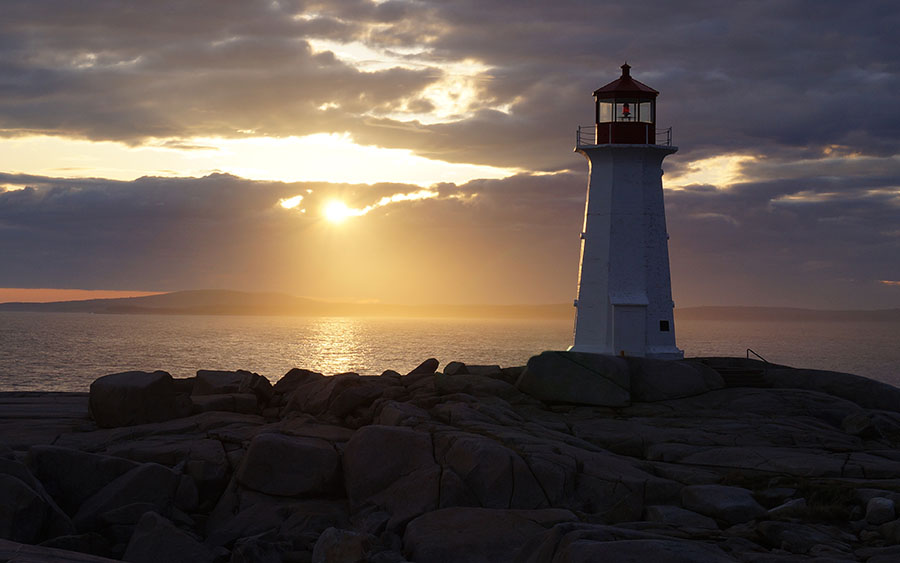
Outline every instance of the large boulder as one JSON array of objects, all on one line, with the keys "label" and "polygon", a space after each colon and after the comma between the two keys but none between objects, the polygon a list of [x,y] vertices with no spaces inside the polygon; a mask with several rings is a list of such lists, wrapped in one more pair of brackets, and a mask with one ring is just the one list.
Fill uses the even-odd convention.
[{"label": "large boulder", "polygon": [[435,462],[431,435],[407,428],[371,425],[357,430],[344,449],[343,460],[345,487],[352,509],[357,510],[368,504],[386,510],[392,517],[388,527],[400,526],[419,515],[437,508],[441,473],[441,467]]},{"label": "large boulder", "polygon": [[299,386],[314,380],[322,379],[326,377],[321,373],[299,368],[293,368],[276,382],[273,388],[274,393],[279,394],[287,394],[293,391]]},{"label": "large boulder", "polygon": [[74,518],[75,525],[81,531],[88,531],[96,526],[101,516],[109,512],[134,504],[142,503],[160,512],[165,512],[171,507],[179,481],[178,474],[166,467],[155,463],[142,464],[121,476],[93,495],[82,504]]},{"label": "large boulder", "polygon": [[100,377],[91,384],[89,404],[90,412],[98,426],[107,428],[165,421],[190,414],[191,408],[189,398],[178,393],[172,376],[164,371],[147,372],[131,371]]},{"label": "large boulder", "polygon": [[693,485],[685,487],[682,491],[682,502],[685,508],[725,522],[730,525],[746,522],[765,515],[766,511],[753,497],[750,491],[744,488],[720,485]]},{"label": "large boulder", "polygon": [[154,563],[162,561],[173,563],[211,563],[216,555],[206,546],[190,535],[176,527],[172,522],[154,512],[147,512],[140,519],[126,549],[123,560],[134,563]]},{"label": "large boulder", "polygon": [[[858,541],[857,537],[844,531],[837,527],[824,524],[808,523],[793,521],[763,521],[758,524],[756,531],[765,543],[781,550],[796,554],[818,555],[824,559],[833,561],[848,560],[854,560],[852,545]],[[877,562],[878,559],[865,558],[871,562]]]},{"label": "large boulder", "polygon": [[346,416],[354,411],[368,407],[388,389],[394,387],[401,388],[401,383],[397,379],[388,377],[361,376],[353,372],[329,377],[299,376],[297,384],[287,397],[282,412],[282,416],[292,412],[306,413],[329,420],[340,421]]},{"label": "large boulder", "polygon": [[434,376],[435,390],[442,395],[461,393],[477,396],[498,396],[505,399],[510,399],[521,394],[513,385],[504,381],[480,375],[461,374],[453,375],[438,374]]},{"label": "large boulder", "polygon": [[315,544],[312,554],[312,563],[353,563],[366,560],[366,556],[376,539],[371,535],[331,527],[325,530],[319,537]]},{"label": "large boulder", "polygon": [[895,505],[893,500],[881,497],[876,497],[869,500],[866,507],[865,519],[867,523],[874,525],[880,525],[895,519]]},{"label": "large boulder", "polygon": [[238,482],[245,487],[270,495],[283,496],[293,496],[323,494],[329,493],[339,481],[340,459],[334,447],[327,441],[316,438],[287,436],[275,433],[264,433],[256,436],[251,442],[236,475]]},{"label": "large boulder", "polygon": [[573,498],[568,505],[571,509],[593,514],[595,520],[609,523],[639,520],[646,505],[668,504],[676,500],[682,488],[679,483],[654,476],[636,466],[633,460],[602,451],[595,451],[559,445],[557,448],[563,453],[572,456],[578,464],[578,473],[575,479]]},{"label": "large boulder", "polygon": [[[548,499],[531,469],[519,455],[496,441],[479,435],[457,432],[436,435],[435,440],[435,450],[444,469],[441,498],[445,506],[457,499],[456,504],[467,497],[475,500],[478,505],[487,508],[514,508],[521,509],[542,508],[548,506]],[[464,490],[452,495],[448,486],[455,475],[454,483],[460,483]]]},{"label": "large boulder", "polygon": [[[0,458],[0,537],[20,541],[31,541],[35,538],[46,538],[74,533],[75,529],[69,517],[63,512],[46,491],[39,480],[34,477],[25,465],[14,460]],[[34,538],[26,539],[33,533]]]},{"label": "large boulder", "polygon": [[583,404],[587,405],[616,407],[627,406],[630,402],[630,378],[628,364],[624,358],[606,355],[574,352],[547,351],[530,359],[517,384],[518,389],[544,402]]},{"label": "large boulder", "polygon": [[31,471],[43,484],[46,490],[66,513],[74,515],[83,502],[114,480],[141,465],[136,462],[118,457],[87,453],[72,449],[54,446],[35,446],[29,449],[26,461]]},{"label": "large boulder", "polygon": [[766,373],[766,382],[776,388],[787,388],[804,389],[822,392],[851,401],[864,408],[900,412],[900,389],[891,385],[856,375],[831,371],[787,368],[782,366],[769,367]]},{"label": "large boulder", "polygon": [[431,374],[435,373],[439,365],[439,361],[434,358],[429,358],[424,361],[408,373],[407,375],[416,375]]},{"label": "large boulder", "polygon": [[238,499],[227,500],[226,494],[207,522],[207,535],[206,544],[212,546],[230,546],[241,538],[245,538],[272,533],[298,547],[304,546],[311,550],[320,534],[329,527],[345,528],[349,525],[346,501],[338,500],[308,499],[304,500],[275,498],[261,495],[244,495],[243,501]]},{"label": "large boulder", "polygon": [[629,366],[631,381],[631,400],[638,402],[648,402],[661,401],[697,395],[726,387],[721,375],[713,369],[697,362],[674,361],[645,358],[630,357],[626,359]]},{"label": "large boulder", "polygon": [[266,405],[272,397],[274,390],[268,379],[255,373],[243,370],[232,371],[198,370],[194,383],[192,394],[197,396],[208,395],[243,394],[251,393],[255,395],[260,405]]},{"label": "large boulder", "polygon": [[0,538],[19,542],[34,543],[40,539],[48,507],[41,495],[19,479],[7,474],[0,474]]}]

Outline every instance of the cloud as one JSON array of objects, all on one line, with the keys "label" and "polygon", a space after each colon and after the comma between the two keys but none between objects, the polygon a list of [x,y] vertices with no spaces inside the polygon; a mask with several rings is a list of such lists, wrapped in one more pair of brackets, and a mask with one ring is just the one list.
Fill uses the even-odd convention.
[{"label": "cloud", "polygon": [[[0,29],[0,75],[4,76],[0,123],[7,135],[33,132],[140,143],[150,138],[183,139],[199,136],[286,135],[349,132],[361,143],[412,150],[430,158],[541,170],[560,170],[579,165],[568,152],[575,126],[592,121],[591,90],[616,77],[622,60],[632,61],[635,76],[660,90],[660,125],[673,125],[686,157],[697,159],[725,153],[775,156],[786,150],[819,152],[837,144],[869,156],[897,155],[900,118],[894,107],[900,49],[892,33],[900,23],[900,11],[893,2],[872,1],[862,8],[844,3],[801,1],[715,5],[689,2],[675,10],[660,1],[620,7],[576,0],[547,3],[403,1],[281,2],[257,1],[155,2],[111,9],[98,2],[47,1],[6,3]],[[472,97],[470,111],[448,123],[398,120],[402,112],[442,112],[426,94],[465,61],[477,63],[464,94]],[[365,62],[345,53],[311,51],[314,41],[360,46],[398,65],[364,72]]]},{"label": "cloud", "polygon": [[[0,174],[0,185],[26,189],[0,192],[0,285],[170,289],[197,287],[267,288],[317,296],[403,300],[566,301],[574,290],[586,178],[584,159],[571,152],[575,127],[593,121],[592,90],[617,77],[619,64],[628,59],[635,77],[659,90],[659,126],[673,126],[679,152],[666,160],[667,205],[675,296],[679,304],[738,304],[878,306],[899,304],[893,285],[879,282],[899,279],[900,115],[894,102],[900,87],[900,7],[893,1],[874,0],[863,5],[806,0],[717,4],[687,0],[675,9],[660,1],[618,5],[575,0],[550,2],[401,0],[144,2],[111,8],[106,2],[6,1],[0,25],[0,136],[38,134],[159,146],[197,153],[199,138],[348,134],[359,144],[405,149],[431,159],[514,168],[524,173],[509,178],[425,187],[437,197],[391,201],[398,194],[419,194],[421,185],[254,182],[223,174],[197,178],[143,178],[130,182]],[[369,212],[335,229],[315,212],[333,198]],[[303,196],[293,210],[277,203]]]},{"label": "cloud", "polygon": [[[387,302],[545,302],[572,286],[577,265],[577,224],[580,205],[571,197],[562,205],[541,205],[557,184],[569,185],[571,178],[523,177],[509,183],[484,181],[465,185],[435,185],[426,198],[419,186],[399,184],[352,185],[348,184],[256,182],[222,174],[199,178],[143,178],[130,182],[78,180],[0,175],[0,182],[30,187],[0,194],[0,252],[4,257],[0,286],[34,287],[51,285],[169,290],[191,287],[218,287],[274,290],[333,299],[380,299]],[[322,211],[333,200],[369,212],[338,226],[325,221]],[[562,257],[552,247],[563,239],[570,242]],[[559,269],[569,269],[571,276],[558,276]],[[298,203],[288,209],[282,202]]]},{"label": "cloud", "polygon": [[900,211],[900,189],[878,190],[863,189],[836,191],[827,179],[804,178],[800,181],[791,180],[738,184],[726,190],[688,189],[666,193],[673,283],[676,301],[682,304],[759,304],[837,308],[896,306],[900,303],[879,280],[900,278],[900,238],[893,234]]},{"label": "cloud", "polygon": [[[410,184],[351,184],[262,182],[221,175],[198,178],[142,178],[131,182],[0,175],[0,184],[30,187],[0,193],[0,286],[38,287],[51,285],[88,288],[160,290],[207,287],[279,291],[322,298],[426,303],[567,302],[575,290],[586,177],[579,172],[433,185],[426,190]],[[761,304],[821,307],[874,307],[900,304],[900,295],[882,280],[900,280],[900,239],[896,232],[900,193],[896,189],[844,191],[840,197],[811,197],[832,187],[806,180],[801,186],[790,181],[738,184],[724,190],[695,185],[666,194],[674,293],[679,306],[706,304]],[[324,206],[336,200],[366,212],[335,226],[323,218]],[[298,203],[289,209],[282,202]]]}]

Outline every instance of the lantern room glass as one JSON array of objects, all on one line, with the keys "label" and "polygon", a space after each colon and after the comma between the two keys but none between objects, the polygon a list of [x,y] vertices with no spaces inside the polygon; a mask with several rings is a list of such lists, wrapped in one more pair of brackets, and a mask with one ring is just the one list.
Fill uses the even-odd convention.
[{"label": "lantern room glass", "polygon": [[613,100],[597,101],[598,123],[622,122],[641,123],[647,123],[651,124],[655,123],[654,107],[655,105],[653,101],[649,101],[636,99],[617,99]]},{"label": "lantern room glass", "polygon": [[613,122],[613,102],[605,102],[601,101],[599,104],[599,113],[598,118],[599,122]]},{"label": "lantern room glass", "polygon": [[655,118],[653,114],[654,105],[653,102],[646,101],[638,103],[638,121],[645,123],[655,123]]}]

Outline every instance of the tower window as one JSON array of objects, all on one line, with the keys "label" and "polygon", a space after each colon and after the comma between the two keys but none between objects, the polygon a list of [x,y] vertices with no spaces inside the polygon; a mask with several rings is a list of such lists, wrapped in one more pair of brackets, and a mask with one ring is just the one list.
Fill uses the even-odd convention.
[{"label": "tower window", "polygon": [[613,122],[613,102],[598,102],[598,122]]},{"label": "tower window", "polygon": [[659,323],[661,333],[662,332],[669,332],[670,330],[670,324],[668,320],[661,320]]}]

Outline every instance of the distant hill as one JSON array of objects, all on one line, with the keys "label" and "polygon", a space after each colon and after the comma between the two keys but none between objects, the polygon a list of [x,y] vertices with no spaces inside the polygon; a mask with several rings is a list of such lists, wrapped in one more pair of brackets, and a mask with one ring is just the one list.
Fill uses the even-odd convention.
[{"label": "distant hill", "polygon": [[706,306],[676,309],[675,314],[677,320],[716,320],[749,321],[835,321],[843,322],[860,321],[889,321],[900,322],[900,309],[862,310],[822,310],[794,308],[748,307]]},{"label": "distant hill", "polygon": [[[259,293],[223,290],[192,290],[140,297],[53,302],[49,303],[0,303],[0,311],[53,312],[72,312],[106,314],[242,315],[323,316],[419,317],[556,319],[569,320],[574,318],[574,309],[571,304],[527,305],[403,305],[326,302],[276,293]],[[677,320],[775,321],[900,321],[900,309],[870,310],[820,310],[792,308],[708,306],[677,309],[675,314]]]},{"label": "distant hill", "polygon": [[252,315],[321,316],[434,317],[489,318],[523,318],[570,319],[574,312],[570,304],[547,305],[403,305],[326,302],[275,293],[258,293],[222,290],[192,290],[140,297],[40,303],[0,303],[0,311],[47,312],[72,312],[105,314]]}]

